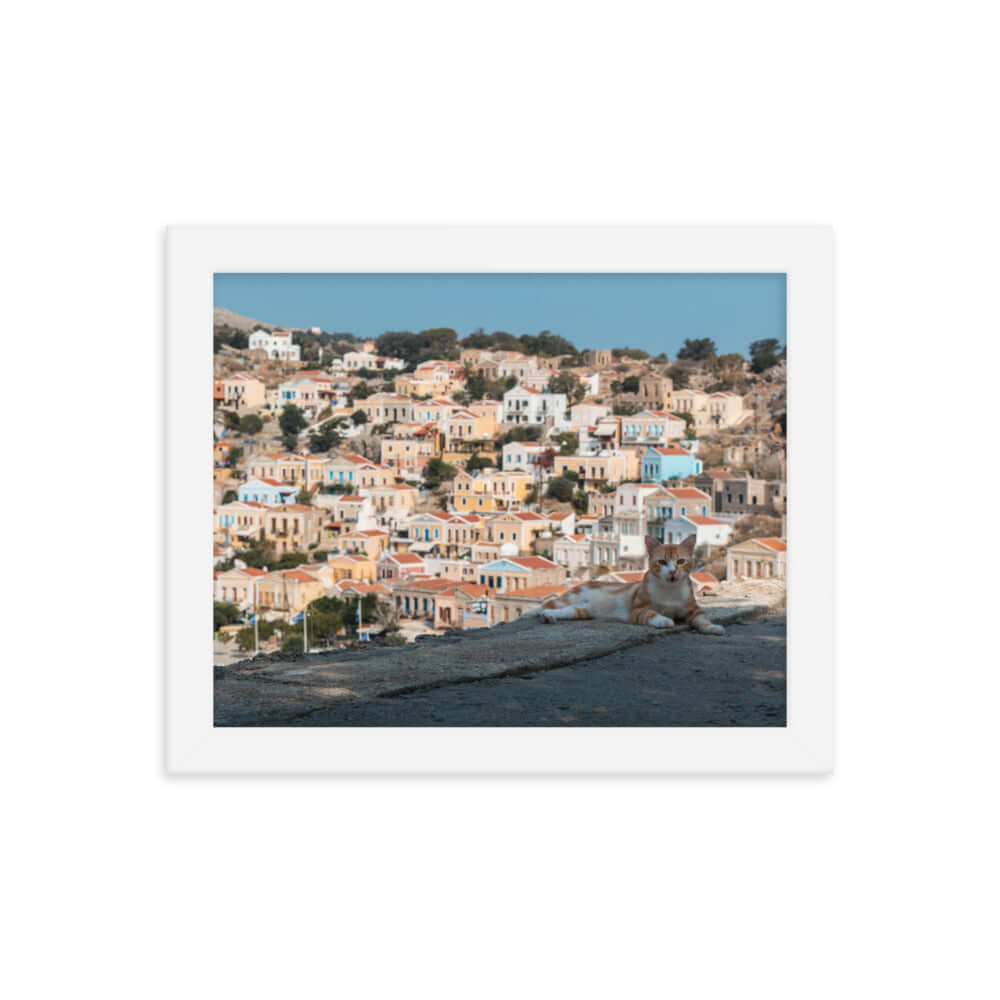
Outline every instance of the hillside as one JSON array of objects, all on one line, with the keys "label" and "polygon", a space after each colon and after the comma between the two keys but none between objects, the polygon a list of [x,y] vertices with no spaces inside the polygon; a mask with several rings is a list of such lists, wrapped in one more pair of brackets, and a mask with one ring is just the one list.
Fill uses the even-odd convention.
[{"label": "hillside", "polygon": [[262,323],[258,321],[235,313],[227,309],[216,307],[213,312],[213,324],[215,328],[226,327],[250,333],[249,332],[259,327],[270,330],[279,330],[285,328],[271,324]]}]

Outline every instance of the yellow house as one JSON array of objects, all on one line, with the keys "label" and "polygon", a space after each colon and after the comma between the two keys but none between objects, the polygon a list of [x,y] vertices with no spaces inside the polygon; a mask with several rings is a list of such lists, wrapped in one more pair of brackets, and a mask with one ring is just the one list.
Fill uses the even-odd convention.
[{"label": "yellow house", "polygon": [[639,479],[641,462],[637,452],[628,450],[608,452],[603,454],[576,456],[555,456],[554,461],[554,474],[561,477],[568,470],[576,472],[580,480],[589,483],[594,483],[603,481],[613,484]]},{"label": "yellow house", "polygon": [[521,472],[496,472],[477,474],[462,472],[453,480],[451,502],[456,512],[492,513],[511,510],[520,510],[534,481],[531,476]]},{"label": "yellow house", "polygon": [[312,489],[323,483],[326,460],[325,456],[306,456],[289,453],[262,453],[251,458],[247,464],[248,479],[268,479]]},{"label": "yellow house", "polygon": [[358,406],[366,415],[370,423],[378,424],[402,422],[412,422],[413,404],[411,400],[405,396],[394,393],[375,393],[359,402]]},{"label": "yellow house", "polygon": [[265,515],[270,509],[265,505],[252,501],[237,501],[214,508],[214,541],[223,545],[235,545],[242,546],[249,545],[261,539]]},{"label": "yellow house", "polygon": [[325,512],[320,508],[299,504],[291,504],[280,507],[269,508],[263,518],[264,539],[273,543],[278,554],[287,552],[305,550],[310,546],[320,542],[322,524]]},{"label": "yellow house", "polygon": [[440,426],[445,426],[453,411],[458,408],[454,403],[444,399],[437,398],[429,400],[412,402],[412,421],[420,423],[428,423]]},{"label": "yellow house", "polygon": [[369,556],[361,554],[346,554],[330,557],[325,564],[331,574],[333,583],[340,582],[344,580],[357,580],[371,583],[375,582],[375,561]]},{"label": "yellow house", "polygon": [[387,520],[394,520],[398,521],[407,516],[416,507],[419,495],[416,487],[394,484],[362,487],[358,492],[362,495],[371,499],[375,515],[383,523]]},{"label": "yellow house", "polygon": [[450,448],[454,442],[460,443],[466,441],[483,441],[492,438],[496,432],[495,414],[487,410],[479,411],[468,408],[462,407],[453,410],[450,414],[445,425],[446,448]]},{"label": "yellow house", "polygon": [[503,414],[503,402],[492,400],[481,400],[466,404],[463,408],[469,410],[486,421],[481,427],[482,432],[488,437],[495,437],[499,430]]},{"label": "yellow house", "polygon": [[502,544],[512,542],[517,545],[519,553],[531,554],[534,539],[543,532],[549,530],[549,520],[541,514],[523,511],[501,513],[487,520],[488,540],[493,543]]},{"label": "yellow house", "polygon": [[412,437],[387,437],[382,439],[380,456],[382,465],[393,469],[411,471],[422,469],[432,457],[440,453],[438,445],[439,436],[435,433],[419,433]]},{"label": "yellow house", "polygon": [[388,532],[371,529],[367,529],[343,534],[339,539],[341,551],[345,553],[366,555],[375,561],[388,545],[389,537]]},{"label": "yellow house", "polygon": [[728,579],[742,578],[747,579],[784,579],[786,575],[787,544],[783,540],[773,537],[751,538],[741,543],[729,547],[726,554],[727,563],[726,574]]},{"label": "yellow house", "polygon": [[264,383],[255,377],[241,373],[221,380],[223,403],[228,406],[232,406],[238,409],[248,409],[263,406],[265,399],[266,388]]},{"label": "yellow house", "polygon": [[242,569],[236,568],[215,574],[215,600],[232,603],[244,610],[252,607],[256,596],[255,585],[256,580],[265,575],[266,570],[247,567]]},{"label": "yellow house", "polygon": [[316,572],[298,568],[293,570],[277,571],[265,574],[257,578],[257,606],[263,615],[291,617],[297,614],[311,602],[325,596],[327,586]]}]

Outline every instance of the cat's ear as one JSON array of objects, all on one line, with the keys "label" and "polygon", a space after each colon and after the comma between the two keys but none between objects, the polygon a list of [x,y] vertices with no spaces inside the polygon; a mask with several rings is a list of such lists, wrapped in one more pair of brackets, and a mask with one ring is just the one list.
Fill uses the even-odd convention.
[{"label": "cat's ear", "polygon": [[647,554],[651,555],[655,550],[659,548],[660,544],[659,540],[647,535],[645,538],[645,543]]},{"label": "cat's ear", "polygon": [[695,548],[696,539],[696,535],[692,534],[685,538],[682,542],[680,546],[689,556],[692,555]]}]

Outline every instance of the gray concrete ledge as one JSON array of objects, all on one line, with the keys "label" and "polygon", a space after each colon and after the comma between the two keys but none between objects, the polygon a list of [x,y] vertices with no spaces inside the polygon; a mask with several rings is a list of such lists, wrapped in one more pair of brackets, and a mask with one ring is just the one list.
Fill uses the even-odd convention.
[{"label": "gray concrete ledge", "polygon": [[[348,700],[357,701],[396,697],[451,685],[555,669],[592,660],[614,652],[652,643],[669,643],[680,631],[595,621],[574,621],[544,625],[535,616],[489,629],[453,633],[404,646],[321,654],[274,662],[246,661],[215,669],[215,726],[298,725],[305,716]],[[712,622],[728,626],[759,617],[769,610],[765,603],[730,598],[702,603]],[[718,637],[698,636],[699,641],[712,644]]]}]

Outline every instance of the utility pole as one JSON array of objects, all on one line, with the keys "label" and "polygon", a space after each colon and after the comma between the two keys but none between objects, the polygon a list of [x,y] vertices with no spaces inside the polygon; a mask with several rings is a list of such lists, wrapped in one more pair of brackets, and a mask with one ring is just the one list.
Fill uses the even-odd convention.
[{"label": "utility pole", "polygon": [[259,650],[259,632],[258,625],[259,619],[258,596],[257,581],[255,577],[253,584],[254,625],[254,656],[257,657]]},{"label": "utility pole", "polygon": [[303,607],[303,648],[304,654],[308,654],[308,642],[307,607]]}]

